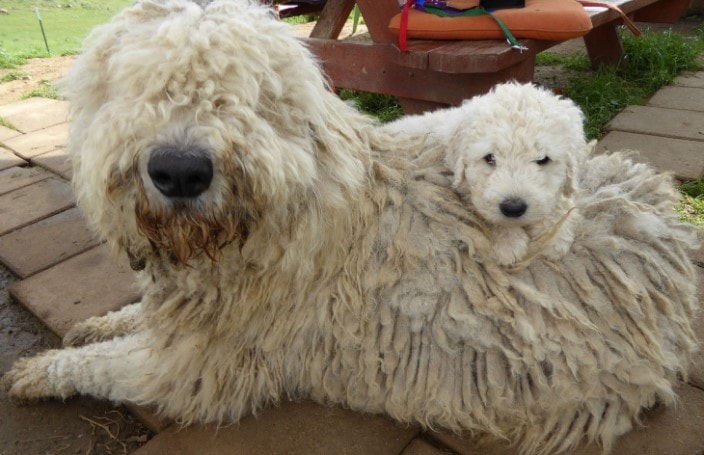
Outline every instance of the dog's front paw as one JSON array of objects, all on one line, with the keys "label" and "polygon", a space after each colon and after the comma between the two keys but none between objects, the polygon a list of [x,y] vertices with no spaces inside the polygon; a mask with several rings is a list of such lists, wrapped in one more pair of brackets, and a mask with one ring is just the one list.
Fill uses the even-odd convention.
[{"label": "dog's front paw", "polygon": [[99,323],[100,318],[90,318],[75,324],[63,337],[62,342],[64,346],[79,346],[109,339],[111,334],[106,335],[103,325]]},{"label": "dog's front paw", "polygon": [[23,358],[17,361],[10,370],[3,377],[3,384],[11,400],[17,402],[25,402],[54,397],[67,398],[76,392],[70,387],[59,387],[53,377],[53,363],[49,355],[54,351],[49,351],[49,353],[31,358]]}]

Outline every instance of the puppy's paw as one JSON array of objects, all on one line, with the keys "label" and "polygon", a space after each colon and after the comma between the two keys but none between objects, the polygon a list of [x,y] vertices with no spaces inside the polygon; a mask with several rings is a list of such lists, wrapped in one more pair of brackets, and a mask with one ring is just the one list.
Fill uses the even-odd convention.
[{"label": "puppy's paw", "polygon": [[554,243],[544,252],[544,256],[548,259],[554,261],[560,260],[569,253],[574,239],[560,239]]},{"label": "puppy's paw", "polygon": [[76,392],[70,387],[58,387],[56,383],[55,378],[53,363],[50,357],[53,350],[46,353],[35,357],[19,359],[13,366],[3,377],[3,385],[12,401],[20,403],[55,397],[67,398]]},{"label": "puppy's paw", "polygon": [[553,261],[558,261],[564,258],[569,252],[574,242],[574,238],[573,227],[577,218],[573,215],[570,219],[566,220],[556,235],[551,241],[543,253],[546,258]]},{"label": "puppy's paw", "polygon": [[513,265],[524,258],[528,252],[529,239],[526,233],[519,229],[511,229],[509,230],[503,230],[499,231],[494,239],[494,244],[492,252],[498,264],[504,266],[509,266]]}]

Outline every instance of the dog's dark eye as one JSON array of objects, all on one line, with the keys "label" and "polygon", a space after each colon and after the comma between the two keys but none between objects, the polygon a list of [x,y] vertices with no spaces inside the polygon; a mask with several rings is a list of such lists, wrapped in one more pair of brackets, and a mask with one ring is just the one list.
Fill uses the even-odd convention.
[{"label": "dog's dark eye", "polygon": [[488,154],[483,157],[483,158],[486,163],[492,166],[494,166],[496,163],[496,159],[494,155],[492,154]]},{"label": "dog's dark eye", "polygon": [[543,166],[549,163],[552,160],[547,156],[545,156],[545,157],[541,159],[536,161],[537,164],[541,166]]}]

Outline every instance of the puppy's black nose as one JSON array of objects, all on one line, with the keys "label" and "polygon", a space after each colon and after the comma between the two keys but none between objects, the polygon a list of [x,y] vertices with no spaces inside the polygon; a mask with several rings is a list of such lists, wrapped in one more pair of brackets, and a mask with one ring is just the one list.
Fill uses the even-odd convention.
[{"label": "puppy's black nose", "polygon": [[517,218],[523,215],[526,211],[528,207],[525,201],[521,199],[517,198],[511,198],[503,201],[499,206],[501,211],[506,217]]},{"label": "puppy's black nose", "polygon": [[198,148],[182,149],[166,147],[157,149],[152,152],[147,165],[147,171],[156,188],[165,196],[172,198],[195,198],[209,188],[213,175],[213,168],[212,163],[206,152]]}]

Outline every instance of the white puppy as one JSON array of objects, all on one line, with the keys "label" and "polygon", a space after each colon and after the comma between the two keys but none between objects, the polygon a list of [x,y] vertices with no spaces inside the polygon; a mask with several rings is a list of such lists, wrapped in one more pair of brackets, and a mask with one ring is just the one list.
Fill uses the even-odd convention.
[{"label": "white puppy", "polygon": [[553,260],[560,259],[570,249],[573,239],[572,227],[579,217],[573,206],[573,197],[576,190],[574,178],[577,167],[583,162],[591,148],[585,141],[582,111],[571,101],[560,97],[545,89],[529,84],[508,83],[496,87],[489,93],[469,100],[459,107],[403,118],[383,128],[410,134],[426,134],[430,141],[441,141],[447,145],[446,165],[454,175],[454,186],[460,195],[468,201],[487,223],[493,240],[491,255],[500,265],[513,265],[541,254]]}]

